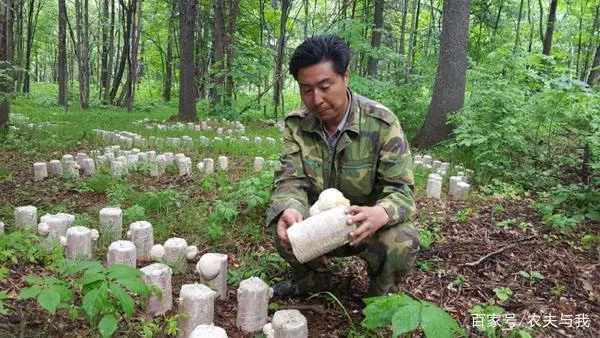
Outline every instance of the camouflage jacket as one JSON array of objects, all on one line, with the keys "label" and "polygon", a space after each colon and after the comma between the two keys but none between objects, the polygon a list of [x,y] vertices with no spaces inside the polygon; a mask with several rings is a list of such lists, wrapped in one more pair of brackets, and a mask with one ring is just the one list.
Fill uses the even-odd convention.
[{"label": "camouflage jacket", "polygon": [[317,199],[322,190],[333,187],[341,191],[350,201],[352,205],[368,206],[381,205],[391,218],[387,226],[411,221],[415,211],[413,185],[412,158],[408,142],[397,118],[388,108],[376,102],[353,93],[347,122],[334,150],[330,151],[320,121],[304,108],[286,115],[283,133],[283,150],[280,158],[281,168],[275,172],[274,182],[270,208],[267,213],[267,226],[277,220],[283,211],[288,208],[297,209],[304,217],[308,217],[308,209]]}]

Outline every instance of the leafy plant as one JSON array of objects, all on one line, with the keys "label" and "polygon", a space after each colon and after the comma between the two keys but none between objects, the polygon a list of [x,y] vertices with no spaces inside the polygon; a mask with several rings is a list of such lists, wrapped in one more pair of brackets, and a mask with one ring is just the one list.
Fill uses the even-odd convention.
[{"label": "leafy plant", "polygon": [[501,301],[505,301],[510,298],[510,297],[513,294],[511,289],[507,287],[496,287],[498,288],[494,288],[493,290],[497,298]]},{"label": "leafy plant", "polygon": [[126,222],[129,223],[145,219],[146,215],[145,211],[146,212],[145,208],[139,205],[136,204],[124,210],[123,215]]},{"label": "leafy plant", "polygon": [[432,232],[428,230],[420,230],[419,233],[419,243],[421,248],[429,248],[433,243],[435,239],[434,238],[435,234]]},{"label": "leafy plant", "polygon": [[361,324],[365,327],[371,329],[386,327],[391,324],[394,336],[398,336],[415,330],[421,327],[426,337],[446,337],[465,336],[465,332],[454,319],[449,314],[438,307],[425,301],[414,300],[404,293],[387,296],[368,298],[364,300],[367,305],[363,310],[365,317]]},{"label": "leafy plant", "polygon": [[518,272],[518,274],[532,281],[540,281],[545,279],[543,275],[537,271],[533,271],[527,272],[522,270]]},{"label": "leafy plant", "polygon": [[590,234],[586,234],[580,239],[580,243],[582,247],[589,250],[589,249],[597,246],[600,242],[600,236]]},{"label": "leafy plant", "polygon": [[488,318],[499,318],[504,311],[501,307],[490,305],[482,305],[478,304],[468,310],[469,314],[473,317],[473,325],[479,332],[483,333],[488,337],[493,338],[497,337],[497,332],[499,329],[498,325],[496,325],[491,321],[485,320]]},{"label": "leafy plant", "polygon": [[430,271],[433,269],[433,263],[429,261],[425,260],[421,261],[418,261],[417,263],[417,267],[423,271],[425,272]]},{"label": "leafy plant", "polygon": [[7,315],[8,313],[7,309],[4,306],[4,300],[8,298],[7,291],[0,291],[0,314],[3,315]]},{"label": "leafy plant", "polygon": [[467,223],[467,222],[469,219],[469,212],[466,210],[459,210],[456,214],[456,221],[460,223]]},{"label": "leafy plant", "polygon": [[51,314],[54,315],[57,309],[67,307],[68,303],[73,299],[74,294],[69,284],[62,280],[49,276],[44,277],[32,276],[28,276],[24,279],[32,286],[21,289],[19,295],[19,299],[24,299],[35,298],[42,308],[43,308]]}]

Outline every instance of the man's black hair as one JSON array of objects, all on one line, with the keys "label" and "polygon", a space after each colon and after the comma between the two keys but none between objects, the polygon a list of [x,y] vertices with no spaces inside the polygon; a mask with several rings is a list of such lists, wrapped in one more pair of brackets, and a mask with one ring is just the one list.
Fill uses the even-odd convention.
[{"label": "man's black hair", "polygon": [[343,76],[346,71],[351,58],[351,50],[347,43],[340,37],[333,35],[320,35],[307,39],[296,48],[289,62],[289,73],[297,80],[298,70],[318,64],[324,61],[331,61],[335,72]]}]

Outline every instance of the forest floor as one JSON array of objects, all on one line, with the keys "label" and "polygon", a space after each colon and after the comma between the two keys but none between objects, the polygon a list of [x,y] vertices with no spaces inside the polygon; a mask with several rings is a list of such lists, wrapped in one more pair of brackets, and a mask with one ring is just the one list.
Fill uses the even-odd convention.
[{"label": "forest floor", "polygon": [[[582,233],[575,231],[564,233],[553,231],[541,223],[541,216],[531,207],[533,200],[526,198],[485,198],[477,195],[465,202],[435,201],[418,197],[418,218],[420,228],[432,234],[433,244],[421,250],[415,268],[411,270],[402,286],[403,291],[415,298],[433,303],[450,313],[472,337],[482,335],[474,327],[475,319],[494,320],[495,316],[482,310],[468,311],[475,306],[498,305],[505,311],[500,317],[513,320],[516,327],[542,337],[595,337],[600,331],[600,270],[596,250],[582,248],[578,243]],[[332,291],[343,304],[344,310],[329,295],[319,295],[310,299],[272,300],[272,309],[297,308],[307,317],[311,337],[337,337],[351,334],[388,336],[388,331],[366,331],[360,326],[364,304],[361,298],[368,283],[364,264],[355,258],[338,261],[338,274],[345,287]],[[44,267],[31,264],[20,264],[0,282],[0,290],[8,290],[9,298],[4,303],[10,315],[0,317],[0,337],[80,337],[93,335],[94,331],[83,317],[72,321],[65,310],[60,310],[52,317],[32,300],[16,300],[17,292],[25,286],[24,276],[29,274],[44,275],[51,274]],[[58,178],[34,183],[31,178],[30,161],[18,152],[2,151],[0,155],[0,163],[12,173],[12,180],[0,183],[0,205],[40,205],[64,204],[73,206],[74,212],[103,207],[108,203],[102,194],[64,190]],[[225,328],[230,337],[253,337],[255,334],[243,334],[236,327],[236,289],[230,286],[226,299],[215,301],[215,323]],[[267,237],[262,245],[241,240],[234,246],[240,249],[228,252],[230,269],[243,264],[236,258],[249,251],[276,252]],[[173,276],[174,300],[182,284],[197,281],[195,264],[189,263],[185,274]],[[149,178],[137,183],[160,189],[170,186],[193,186],[197,177],[184,181],[153,180]],[[496,288],[509,288],[513,294],[502,302],[495,294]],[[130,328],[120,327],[117,336],[135,335]],[[516,335],[506,325],[503,336]],[[199,245],[200,252],[210,252],[212,247]],[[600,224],[589,224],[597,229]]]}]

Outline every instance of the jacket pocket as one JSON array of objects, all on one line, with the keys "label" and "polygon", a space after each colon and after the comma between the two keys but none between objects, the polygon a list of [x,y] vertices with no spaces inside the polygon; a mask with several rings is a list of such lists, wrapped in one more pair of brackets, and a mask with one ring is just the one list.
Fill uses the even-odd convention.
[{"label": "jacket pocket", "polygon": [[342,164],[341,168],[340,185],[341,190],[346,197],[358,201],[366,201],[373,190],[373,162],[369,159],[363,159],[365,160],[353,161]]}]

